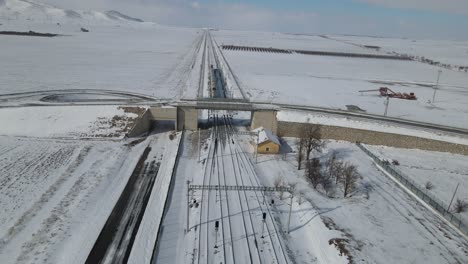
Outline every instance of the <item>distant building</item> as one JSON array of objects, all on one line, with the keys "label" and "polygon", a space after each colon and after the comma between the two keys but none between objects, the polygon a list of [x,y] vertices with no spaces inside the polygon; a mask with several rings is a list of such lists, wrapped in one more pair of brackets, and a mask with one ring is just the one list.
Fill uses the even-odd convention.
[{"label": "distant building", "polygon": [[253,132],[257,132],[259,133],[258,146],[258,153],[265,154],[277,154],[279,153],[281,144],[277,136],[272,133],[273,132],[269,130],[262,127],[253,130]]}]

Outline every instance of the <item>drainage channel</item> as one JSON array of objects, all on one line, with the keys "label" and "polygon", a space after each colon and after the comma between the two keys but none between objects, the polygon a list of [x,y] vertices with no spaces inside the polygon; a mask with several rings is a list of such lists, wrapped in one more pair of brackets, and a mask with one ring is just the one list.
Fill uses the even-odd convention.
[{"label": "drainage channel", "polygon": [[114,208],[92,249],[85,263],[127,263],[131,250],[148,202],[160,165],[160,163],[153,160],[147,161],[151,148],[147,147],[140,158],[124,190]]}]

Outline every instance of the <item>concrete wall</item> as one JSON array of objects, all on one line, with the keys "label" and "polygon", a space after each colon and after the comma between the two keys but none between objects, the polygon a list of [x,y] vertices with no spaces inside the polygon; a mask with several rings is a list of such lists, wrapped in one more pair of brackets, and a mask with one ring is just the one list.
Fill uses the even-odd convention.
[{"label": "concrete wall", "polygon": [[[350,128],[324,125],[318,125],[321,127],[322,137],[326,139],[342,140],[352,142],[359,142],[372,145],[381,145],[399,148],[414,149],[418,149],[431,151],[448,152],[457,154],[468,155],[468,146],[466,145],[457,144],[417,137],[381,132]],[[285,137],[298,137],[305,124],[301,123],[285,122],[278,122],[278,135]]]},{"label": "concrete wall", "polygon": [[177,108],[175,107],[151,107],[150,110],[153,120],[172,121],[176,121],[177,117]]},{"label": "concrete wall", "polygon": [[133,127],[128,133],[128,137],[137,137],[143,135],[147,133],[151,130],[152,118],[152,116],[150,110],[146,110],[135,122],[134,126]]},{"label": "concrete wall", "polygon": [[254,111],[253,113],[252,111],[251,129],[257,129],[255,128],[263,127],[270,130],[276,135],[277,135],[278,130],[277,111]]},{"label": "concrete wall", "polygon": [[180,131],[185,130],[189,130],[196,131],[198,128],[198,109],[182,107],[177,107],[177,115],[176,126],[176,130]]}]

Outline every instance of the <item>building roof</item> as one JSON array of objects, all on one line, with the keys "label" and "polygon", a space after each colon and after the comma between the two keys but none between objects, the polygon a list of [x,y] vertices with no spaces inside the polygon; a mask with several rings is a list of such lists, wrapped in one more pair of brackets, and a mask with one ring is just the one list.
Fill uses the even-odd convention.
[{"label": "building roof", "polygon": [[251,131],[256,132],[260,133],[259,134],[259,137],[258,144],[261,144],[265,142],[270,141],[278,145],[282,145],[281,144],[277,136],[273,134],[273,132],[269,130],[262,127],[260,127],[253,130]]}]

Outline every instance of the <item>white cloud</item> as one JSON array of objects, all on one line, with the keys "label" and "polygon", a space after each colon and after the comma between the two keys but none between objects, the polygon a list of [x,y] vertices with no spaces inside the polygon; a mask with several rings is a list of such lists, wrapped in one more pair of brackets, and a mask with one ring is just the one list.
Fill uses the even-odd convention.
[{"label": "white cloud", "polygon": [[195,9],[200,9],[200,5],[199,2],[195,2],[197,1],[191,3],[191,7]]},{"label": "white cloud", "polygon": [[361,2],[388,7],[395,8],[411,9],[420,10],[426,10],[440,12],[446,12],[455,14],[468,15],[468,0],[352,0],[356,2]]},{"label": "white cloud", "polygon": [[[403,21],[396,11],[394,17],[387,16],[385,19],[371,14],[367,15],[354,14],[345,10],[339,10],[319,14],[307,10],[294,12],[282,10],[277,10],[246,4],[241,4],[219,0],[212,0],[210,4],[200,4],[201,0],[58,0],[36,0],[51,3],[63,8],[87,10],[96,9],[100,11],[113,9],[131,16],[168,25],[191,27],[209,27],[230,29],[264,31],[275,31],[299,33],[326,34],[351,34],[423,38],[445,38],[468,39],[468,32],[462,21],[441,21],[437,18],[431,19],[410,18],[405,17]],[[350,1],[367,3],[395,8],[406,8],[436,10],[450,10],[454,13],[468,12],[468,0],[346,0]]]}]

